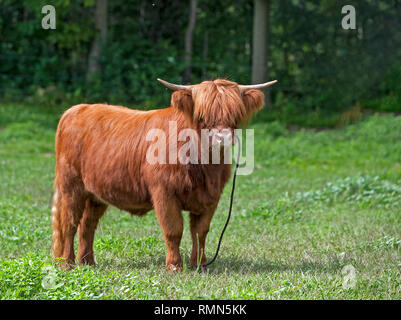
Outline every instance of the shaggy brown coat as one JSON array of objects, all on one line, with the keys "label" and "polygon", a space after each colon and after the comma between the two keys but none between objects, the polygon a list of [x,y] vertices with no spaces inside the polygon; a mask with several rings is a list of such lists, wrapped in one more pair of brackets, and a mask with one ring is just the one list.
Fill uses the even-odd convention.
[{"label": "shaggy brown coat", "polygon": [[153,111],[138,111],[119,106],[100,104],[89,105],[85,104],[73,106],[64,113],[59,123],[56,135],[56,172],[52,214],[52,251],[55,258],[63,258],[62,266],[70,266],[75,262],[74,245],[74,236],[78,230],[78,260],[82,263],[94,264],[93,241],[96,228],[99,220],[110,204],[133,215],[143,215],[154,208],[167,245],[166,267],[171,270],[180,269],[182,264],[179,247],[183,231],[182,209],[190,212],[190,225],[193,243],[190,265],[196,266],[197,262],[206,263],[206,258],[204,253],[206,236],[223,188],[230,176],[231,164],[150,164],[146,159],[146,150],[152,142],[145,139],[148,130],[158,128],[166,133],[168,143],[169,121],[177,121],[178,134],[182,129],[189,128],[196,129],[199,135],[202,128],[226,128],[235,129],[255,112],[263,106],[264,96],[260,90],[239,91],[237,83],[226,80],[218,79],[214,81],[206,81],[194,86],[191,92],[180,90],[173,93],[171,99],[171,107]]}]

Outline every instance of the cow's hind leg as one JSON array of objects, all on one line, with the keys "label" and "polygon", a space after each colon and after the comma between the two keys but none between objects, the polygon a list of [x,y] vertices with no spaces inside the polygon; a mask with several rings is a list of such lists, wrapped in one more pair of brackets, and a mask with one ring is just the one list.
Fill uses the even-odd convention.
[{"label": "cow's hind leg", "polygon": [[205,243],[207,234],[209,230],[210,223],[213,215],[213,213],[206,213],[198,215],[196,214],[190,213],[190,226],[193,245],[192,247],[192,251],[190,259],[191,266],[196,267],[203,264],[207,262],[205,254]]},{"label": "cow's hind leg", "polygon": [[61,258],[60,265],[63,268],[70,268],[75,262],[74,243],[74,239],[80,219],[81,219],[85,204],[85,200],[84,193],[77,190],[76,188],[72,193],[59,188],[56,188],[54,196],[52,211],[52,225],[53,229],[52,238],[52,250],[54,258],[58,259]]},{"label": "cow's hind leg", "polygon": [[179,248],[183,232],[183,219],[180,206],[174,197],[168,197],[162,192],[153,195],[153,203],[157,218],[163,231],[165,241],[167,246],[166,267],[168,271],[177,271],[182,269],[182,261]]},{"label": "cow's hind leg", "polygon": [[95,265],[94,257],[93,246],[95,231],[97,227],[99,221],[105,212],[107,208],[106,204],[99,203],[94,201],[90,199],[87,199],[85,209],[81,220],[78,229],[78,261],[83,264]]}]

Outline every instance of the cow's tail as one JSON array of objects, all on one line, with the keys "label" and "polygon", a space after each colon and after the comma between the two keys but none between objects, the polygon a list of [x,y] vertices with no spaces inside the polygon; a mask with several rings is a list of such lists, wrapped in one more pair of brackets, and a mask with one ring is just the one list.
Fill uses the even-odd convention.
[{"label": "cow's tail", "polygon": [[51,248],[54,258],[58,258],[61,257],[63,248],[62,247],[62,233],[61,210],[61,195],[56,185],[54,189],[52,208],[51,211],[52,220],[51,218],[52,224],[52,246]]}]

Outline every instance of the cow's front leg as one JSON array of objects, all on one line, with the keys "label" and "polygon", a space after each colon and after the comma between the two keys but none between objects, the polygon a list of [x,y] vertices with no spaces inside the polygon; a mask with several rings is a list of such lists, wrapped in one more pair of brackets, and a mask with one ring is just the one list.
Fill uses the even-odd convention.
[{"label": "cow's front leg", "polygon": [[[193,245],[192,247],[192,251],[191,255],[190,262],[193,267],[196,267],[200,265],[206,264],[207,262],[205,254],[205,243],[207,234],[209,230],[210,223],[213,216],[213,212],[208,212],[210,213],[205,213],[198,215],[190,212],[190,225]],[[205,267],[202,268],[205,269]]]},{"label": "cow's front leg", "polygon": [[178,271],[182,269],[182,261],[179,248],[183,231],[183,219],[180,206],[178,202],[174,197],[168,198],[160,194],[160,198],[156,195],[154,198],[154,207],[158,221],[163,231],[164,238],[167,246],[166,267],[168,271]]}]

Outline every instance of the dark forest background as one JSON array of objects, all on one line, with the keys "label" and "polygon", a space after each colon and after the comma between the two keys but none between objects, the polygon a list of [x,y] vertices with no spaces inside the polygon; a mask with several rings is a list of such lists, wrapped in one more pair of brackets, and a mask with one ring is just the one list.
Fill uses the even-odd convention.
[{"label": "dark forest background", "polygon": [[[159,77],[175,83],[197,83],[204,80],[222,77],[244,84],[276,79],[280,81],[266,94],[267,106],[258,116],[258,120],[278,120],[286,123],[313,126],[333,126],[359,117],[364,111],[401,112],[401,0],[380,1],[376,0],[353,1],[269,0],[168,0],[131,0],[76,0],[37,1],[27,0],[0,0],[0,98],[4,101],[18,101],[51,106],[90,102],[104,102],[144,109],[167,107],[170,93],[155,80]],[[344,30],[341,26],[342,17],[341,8],[349,3],[356,8],[356,30]],[[43,30],[41,23],[43,16],[41,9],[48,3],[56,8],[56,30]]]}]

